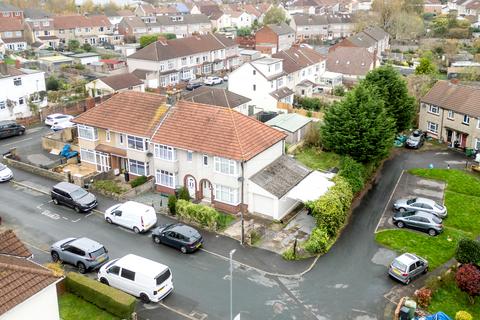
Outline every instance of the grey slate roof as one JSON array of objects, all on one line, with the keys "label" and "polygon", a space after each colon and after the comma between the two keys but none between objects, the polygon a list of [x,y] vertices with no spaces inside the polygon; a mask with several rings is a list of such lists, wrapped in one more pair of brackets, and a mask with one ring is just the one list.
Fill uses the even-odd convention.
[{"label": "grey slate roof", "polygon": [[176,16],[157,16],[156,18],[156,22],[154,23],[148,24],[148,26],[153,25],[165,26],[166,25],[177,25],[200,24],[210,24],[210,20],[209,19],[206,15],[202,14],[188,14],[184,15],[179,16],[184,18],[180,21],[178,21],[178,19],[175,21],[172,20],[172,17],[178,17]]},{"label": "grey slate roof", "polygon": [[239,94],[237,94],[232,92],[225,89],[202,86],[185,95],[182,100],[185,100],[205,104],[214,105],[229,108],[235,108],[252,100]]},{"label": "grey slate roof", "polygon": [[51,17],[51,14],[43,10],[36,8],[27,8],[25,9],[24,10],[24,14],[25,18],[36,19],[40,19],[47,18]]},{"label": "grey slate roof", "polygon": [[331,24],[348,23],[354,23],[350,15],[333,15],[329,14],[321,15],[297,14],[293,14],[292,18],[295,22],[295,26],[303,26],[326,25]]},{"label": "grey slate roof", "polygon": [[379,41],[390,35],[382,29],[376,26],[370,26],[363,30],[363,32],[371,37],[377,41]]},{"label": "grey slate roof", "polygon": [[270,29],[278,35],[283,35],[293,33],[295,33],[295,30],[291,28],[291,27],[284,22],[280,23],[282,24],[271,24],[267,25]]},{"label": "grey slate roof", "polygon": [[278,100],[282,99],[290,95],[294,94],[294,92],[290,89],[287,87],[282,87],[270,93],[271,96]]},{"label": "grey slate roof", "polygon": [[2,1],[1,3],[0,1],[0,12],[7,11],[23,11],[20,8],[10,4],[6,3]]},{"label": "grey slate roof", "polygon": [[305,178],[311,171],[293,159],[285,155],[283,155],[258,172],[249,179],[259,186],[278,198],[282,197]]},{"label": "grey slate roof", "polygon": [[376,40],[372,37],[364,32],[360,32],[348,38],[349,41],[355,45],[359,47],[361,47],[368,48],[376,45]]}]

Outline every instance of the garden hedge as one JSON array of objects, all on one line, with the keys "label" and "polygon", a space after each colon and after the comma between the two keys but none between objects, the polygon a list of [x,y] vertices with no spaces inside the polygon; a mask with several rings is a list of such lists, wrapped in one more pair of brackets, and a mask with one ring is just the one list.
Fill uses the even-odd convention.
[{"label": "garden hedge", "polygon": [[455,254],[455,258],[459,263],[464,264],[472,263],[476,264],[480,264],[480,242],[471,239],[465,238],[459,241],[456,250]]},{"label": "garden hedge", "polygon": [[134,312],[136,304],[136,298],[121,291],[103,284],[87,277],[73,272],[69,272],[66,277],[66,287],[68,291],[79,296],[85,300],[123,319],[130,319],[132,313]]},{"label": "garden hedge", "polygon": [[143,184],[147,182],[148,180],[149,179],[145,176],[140,176],[131,181],[130,182],[131,187],[134,188]]}]

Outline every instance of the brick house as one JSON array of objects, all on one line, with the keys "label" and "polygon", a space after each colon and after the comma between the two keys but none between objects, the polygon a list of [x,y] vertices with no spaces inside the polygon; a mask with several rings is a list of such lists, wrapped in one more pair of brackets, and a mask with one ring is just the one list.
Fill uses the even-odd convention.
[{"label": "brick house", "polygon": [[27,43],[24,32],[24,27],[23,23],[20,19],[10,18],[4,18],[0,20],[0,38],[5,44],[5,48],[10,51],[21,51],[27,49]]},{"label": "brick house", "polygon": [[15,6],[2,1],[1,3],[0,1],[0,19],[8,19],[12,18],[13,19],[17,19],[21,21],[23,21],[24,17],[24,11],[21,9]]},{"label": "brick house", "polygon": [[267,54],[273,54],[279,51],[283,50],[287,50],[294,44],[295,40],[295,30],[293,29],[285,23],[275,24],[266,25],[256,32],[255,37],[255,41],[256,45],[255,49]]},{"label": "brick house", "polygon": [[421,100],[419,116],[419,128],[425,131],[430,136],[443,141],[454,147],[462,148],[480,150],[480,88],[472,86],[457,84],[448,81],[440,80],[433,87]]}]

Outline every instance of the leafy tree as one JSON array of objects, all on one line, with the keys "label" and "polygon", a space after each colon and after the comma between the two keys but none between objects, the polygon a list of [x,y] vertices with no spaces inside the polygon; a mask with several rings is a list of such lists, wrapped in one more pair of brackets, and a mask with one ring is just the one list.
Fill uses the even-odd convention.
[{"label": "leafy tree", "polygon": [[58,79],[53,76],[50,76],[47,80],[46,85],[46,89],[49,91],[57,91],[59,88],[60,84],[58,80]]},{"label": "leafy tree", "polygon": [[68,41],[68,50],[71,51],[75,51],[79,49],[80,48],[80,44],[78,40],[73,39]]},{"label": "leafy tree", "polygon": [[93,51],[93,48],[90,44],[86,43],[82,45],[82,49],[87,52],[89,52]]},{"label": "leafy tree", "polygon": [[345,98],[340,102],[327,109],[324,119],[324,124],[321,129],[321,137],[323,145],[327,150],[331,150],[341,155],[349,155],[354,159],[361,162],[369,162],[380,159],[387,155],[393,143],[395,132],[395,121],[387,114],[382,97],[375,89],[363,83],[361,83],[347,94]]},{"label": "leafy tree", "polygon": [[278,24],[286,21],[286,19],[285,12],[279,7],[272,7],[271,9],[267,11],[263,20],[264,25],[265,24]]},{"label": "leafy tree", "polygon": [[431,58],[427,56],[425,56],[420,59],[420,64],[416,67],[415,72],[415,74],[420,75],[424,74],[425,75],[433,75],[437,73],[437,71],[436,67],[433,63]]},{"label": "leafy tree", "polygon": [[365,83],[376,88],[384,102],[384,107],[386,108],[388,115],[395,120],[397,132],[410,128],[415,112],[415,99],[409,95],[406,83],[397,71],[391,66],[383,66],[368,73],[365,79]]},{"label": "leafy tree", "polygon": [[176,212],[176,205],[177,199],[175,195],[169,195],[168,200],[168,204],[169,212],[174,215]]},{"label": "leafy tree", "polygon": [[333,88],[333,95],[338,96],[344,96],[345,94],[345,89],[342,85],[338,85]]},{"label": "leafy tree", "polygon": [[156,42],[158,38],[158,35],[154,34],[152,35],[145,35],[140,37],[139,41],[141,48],[145,47],[152,43]]},{"label": "leafy tree", "polygon": [[467,293],[469,296],[471,302],[474,303],[474,297],[475,297],[480,295],[480,271],[475,265],[471,264],[465,264],[458,268],[455,277],[456,283],[459,289]]},{"label": "leafy tree", "polygon": [[455,254],[455,259],[460,263],[464,264],[473,263],[475,264],[480,263],[480,242],[476,241],[472,239],[464,238],[458,242]]},{"label": "leafy tree", "polygon": [[237,36],[247,36],[251,35],[252,30],[251,29],[247,27],[242,27],[244,28],[239,28],[237,31]]},{"label": "leafy tree", "polygon": [[179,200],[183,200],[190,201],[190,195],[188,189],[185,187],[181,187],[178,193],[178,198]]}]

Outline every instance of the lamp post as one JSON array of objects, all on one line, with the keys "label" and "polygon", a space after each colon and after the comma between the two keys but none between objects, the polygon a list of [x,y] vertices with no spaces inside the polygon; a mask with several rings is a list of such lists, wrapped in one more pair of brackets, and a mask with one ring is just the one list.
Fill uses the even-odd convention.
[{"label": "lamp post", "polygon": [[233,279],[233,254],[235,253],[236,249],[232,249],[229,254],[230,260],[230,320],[233,320]]}]

